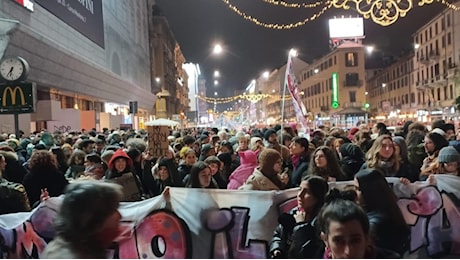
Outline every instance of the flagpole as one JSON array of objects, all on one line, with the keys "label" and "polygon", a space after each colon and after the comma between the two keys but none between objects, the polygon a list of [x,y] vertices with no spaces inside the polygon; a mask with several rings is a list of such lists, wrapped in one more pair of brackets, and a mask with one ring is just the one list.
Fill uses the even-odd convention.
[{"label": "flagpole", "polygon": [[288,54],[288,60],[286,66],[286,70],[284,80],[283,89],[281,115],[281,138],[280,143],[283,144],[283,135],[284,123],[285,103],[285,99],[286,89],[287,83],[288,85],[287,79],[289,72],[291,62],[291,56],[296,56],[296,51],[293,49],[291,49]]}]

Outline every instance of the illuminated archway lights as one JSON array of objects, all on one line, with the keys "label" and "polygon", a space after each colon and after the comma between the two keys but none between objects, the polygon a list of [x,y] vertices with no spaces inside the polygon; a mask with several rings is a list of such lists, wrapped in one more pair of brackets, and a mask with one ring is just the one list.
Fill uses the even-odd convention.
[{"label": "illuminated archway lights", "polygon": [[300,21],[288,24],[266,23],[242,11],[228,0],[222,0],[230,9],[243,18],[265,28],[275,29],[279,30],[296,28],[316,19],[323,14],[331,7],[340,8],[347,10],[353,8],[366,19],[372,19],[372,21],[382,26],[388,26],[394,23],[400,18],[406,17],[405,16],[414,6],[415,1],[419,7],[437,2],[441,3],[453,10],[458,11],[460,8],[446,0],[335,0],[319,1],[310,4],[300,3],[289,3],[279,0],[261,0],[268,4],[290,8],[302,8],[309,9],[323,7],[312,15]]}]

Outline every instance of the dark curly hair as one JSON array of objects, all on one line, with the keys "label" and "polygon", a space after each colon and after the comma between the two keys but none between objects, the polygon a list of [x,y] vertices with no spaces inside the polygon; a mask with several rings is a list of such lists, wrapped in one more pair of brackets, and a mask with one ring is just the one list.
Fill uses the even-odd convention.
[{"label": "dark curly hair", "polygon": [[37,150],[32,153],[29,164],[30,170],[37,169],[58,169],[58,166],[56,158],[53,154],[52,152],[45,150]]}]

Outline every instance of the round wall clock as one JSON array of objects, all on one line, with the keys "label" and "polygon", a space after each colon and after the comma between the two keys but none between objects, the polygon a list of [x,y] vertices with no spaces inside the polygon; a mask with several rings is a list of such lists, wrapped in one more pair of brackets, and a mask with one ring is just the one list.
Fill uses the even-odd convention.
[{"label": "round wall clock", "polygon": [[16,57],[10,57],[3,59],[0,63],[0,74],[1,78],[5,81],[11,82],[20,81],[24,81],[27,77],[29,70],[29,66],[26,60],[18,56]]}]

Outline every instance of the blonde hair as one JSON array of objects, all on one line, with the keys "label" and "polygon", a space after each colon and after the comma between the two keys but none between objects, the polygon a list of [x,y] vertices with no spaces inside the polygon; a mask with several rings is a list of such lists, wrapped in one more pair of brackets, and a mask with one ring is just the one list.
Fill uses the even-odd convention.
[{"label": "blonde hair", "polygon": [[[366,155],[367,163],[368,168],[379,168],[379,164],[378,163],[380,159],[380,157],[379,153],[382,146],[383,141],[387,139],[391,141],[394,145],[393,141],[390,135],[380,135],[374,142],[372,146],[369,150]],[[398,154],[396,154],[393,150],[393,153],[391,157],[387,160],[393,163],[392,169],[393,173],[399,171],[400,163],[400,159]]]}]

